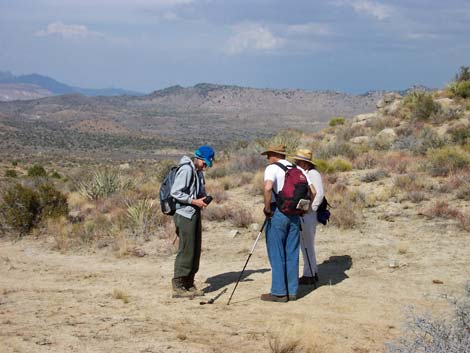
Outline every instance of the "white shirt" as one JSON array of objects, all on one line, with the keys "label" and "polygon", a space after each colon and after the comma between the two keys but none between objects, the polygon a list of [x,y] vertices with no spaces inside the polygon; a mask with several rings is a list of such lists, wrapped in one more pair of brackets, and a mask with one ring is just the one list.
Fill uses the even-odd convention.
[{"label": "white shirt", "polygon": [[[307,173],[307,175],[309,179],[312,183],[315,189],[316,193],[316,194],[311,207],[311,211],[317,211],[317,210],[323,199],[324,195],[324,190],[322,181],[322,177],[318,171],[314,169],[310,169]],[[303,170],[300,166],[299,169]]]},{"label": "white shirt", "polygon": [[[269,180],[273,182],[273,192],[271,198],[271,202],[275,202],[275,195],[283,188],[284,184],[285,176],[285,172],[282,168],[277,165],[273,163],[266,167],[264,175],[264,180],[265,182]],[[286,166],[292,166],[292,164],[286,160],[282,159],[278,161],[278,162]],[[309,178],[305,171],[299,167],[299,168],[307,178],[308,185],[313,185]]]}]

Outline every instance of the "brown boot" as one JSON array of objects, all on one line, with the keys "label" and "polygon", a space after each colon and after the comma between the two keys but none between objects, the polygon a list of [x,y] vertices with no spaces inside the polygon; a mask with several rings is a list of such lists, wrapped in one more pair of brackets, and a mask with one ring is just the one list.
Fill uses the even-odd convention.
[{"label": "brown boot", "polygon": [[191,292],[185,288],[184,284],[183,277],[178,277],[180,278],[173,278],[172,281],[172,298],[193,298],[195,295]]},{"label": "brown boot", "polygon": [[183,277],[184,286],[189,292],[193,294],[193,296],[204,296],[204,291],[197,288],[194,283],[194,276],[189,276],[187,277]]}]

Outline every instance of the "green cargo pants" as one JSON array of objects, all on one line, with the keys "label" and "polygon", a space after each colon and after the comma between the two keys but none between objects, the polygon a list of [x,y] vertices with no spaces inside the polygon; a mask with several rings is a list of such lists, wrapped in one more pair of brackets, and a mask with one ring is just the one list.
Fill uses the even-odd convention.
[{"label": "green cargo pants", "polygon": [[176,228],[176,232],[179,238],[179,246],[175,261],[174,270],[174,278],[178,278],[185,277],[194,280],[194,277],[198,270],[199,266],[201,251],[202,226],[201,225],[201,214],[199,210],[192,216],[191,220],[176,213],[173,218]]}]

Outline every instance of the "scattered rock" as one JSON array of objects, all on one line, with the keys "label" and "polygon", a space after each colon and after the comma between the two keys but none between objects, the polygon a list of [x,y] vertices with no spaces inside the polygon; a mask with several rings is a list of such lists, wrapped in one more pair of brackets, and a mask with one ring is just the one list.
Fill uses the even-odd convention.
[{"label": "scattered rock", "polygon": [[386,128],[382,130],[376,135],[377,139],[380,139],[382,142],[387,143],[393,143],[397,138],[397,136],[393,128]]},{"label": "scattered rock", "polygon": [[252,230],[258,230],[260,229],[260,225],[257,223],[252,223],[251,225],[250,223],[249,229]]},{"label": "scattered rock", "polygon": [[365,145],[369,144],[370,140],[371,140],[369,136],[358,136],[353,138],[352,138],[348,141],[351,142],[352,144],[361,145]]},{"label": "scattered rock", "polygon": [[120,170],[129,170],[130,168],[130,164],[128,163],[122,163],[124,164],[120,164],[119,167]]},{"label": "scattered rock", "polygon": [[402,97],[400,94],[396,93],[388,93],[384,95],[382,99],[380,99],[376,105],[377,108],[380,109],[384,108],[392,103],[393,103],[402,99]]},{"label": "scattered rock", "polygon": [[377,118],[378,116],[377,112],[373,112],[375,113],[360,114],[355,116],[352,121],[352,127],[358,126],[362,126],[366,125],[369,121]]},{"label": "scattered rock", "polygon": [[445,283],[441,280],[435,279],[431,281],[433,282],[431,283],[437,284],[441,284]]},{"label": "scattered rock", "polygon": [[143,250],[139,248],[133,248],[130,253],[134,256],[139,257],[144,257],[146,254],[147,253]]},{"label": "scattered rock", "polygon": [[237,236],[239,233],[239,231],[237,230],[229,230],[228,233],[229,236],[233,238]]}]

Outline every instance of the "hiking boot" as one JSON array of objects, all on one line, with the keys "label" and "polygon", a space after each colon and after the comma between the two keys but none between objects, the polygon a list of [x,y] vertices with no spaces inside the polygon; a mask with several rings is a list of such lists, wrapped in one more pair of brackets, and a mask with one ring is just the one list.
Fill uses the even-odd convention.
[{"label": "hiking boot", "polygon": [[282,296],[278,296],[268,293],[266,294],[262,294],[260,298],[263,301],[282,302],[287,302],[288,300],[288,296],[286,295]]},{"label": "hiking boot", "polygon": [[204,296],[205,294],[203,290],[199,289],[193,284],[191,287],[187,288],[187,292],[188,291],[194,295],[192,296]]},{"label": "hiking boot", "polygon": [[299,280],[299,285],[314,285],[315,283],[315,279],[314,277],[306,276],[302,276]]},{"label": "hiking boot", "polygon": [[288,297],[288,301],[295,301],[297,300],[297,296],[295,295],[289,295]]},{"label": "hiking boot", "polygon": [[184,283],[182,279],[183,278],[173,278],[172,281],[172,298],[193,298],[195,295],[184,287]]},{"label": "hiking boot", "polygon": [[204,296],[204,291],[197,288],[194,283],[194,276],[190,276],[186,277],[182,277],[182,279],[183,285],[185,289],[193,294],[193,296]]}]

